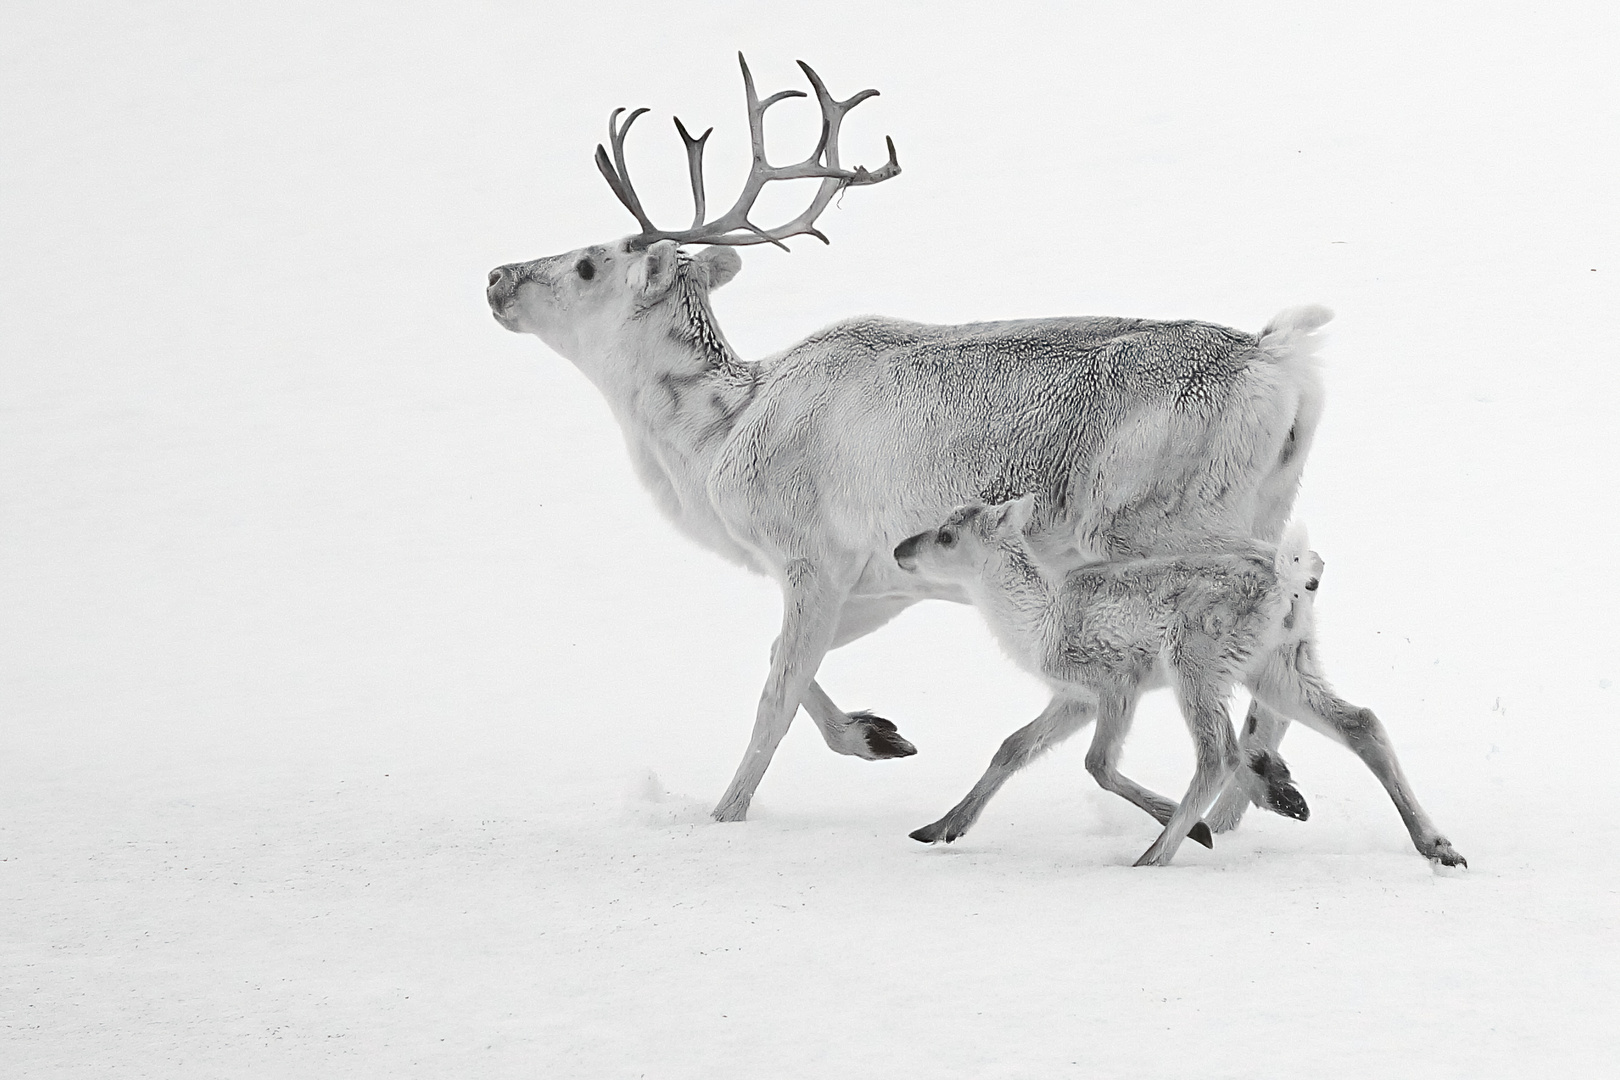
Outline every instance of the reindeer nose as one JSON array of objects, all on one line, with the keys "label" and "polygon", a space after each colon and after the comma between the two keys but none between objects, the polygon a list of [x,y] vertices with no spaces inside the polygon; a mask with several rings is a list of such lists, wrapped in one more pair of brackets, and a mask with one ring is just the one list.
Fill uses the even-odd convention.
[{"label": "reindeer nose", "polygon": [[491,271],[488,278],[489,283],[486,293],[486,298],[492,310],[498,314],[502,312],[515,293],[517,277],[509,266],[500,266]]},{"label": "reindeer nose", "polygon": [[505,321],[505,310],[515,295],[517,276],[509,266],[502,266],[490,271],[488,279],[489,283],[486,293],[486,300],[497,320],[509,329],[514,328]]}]

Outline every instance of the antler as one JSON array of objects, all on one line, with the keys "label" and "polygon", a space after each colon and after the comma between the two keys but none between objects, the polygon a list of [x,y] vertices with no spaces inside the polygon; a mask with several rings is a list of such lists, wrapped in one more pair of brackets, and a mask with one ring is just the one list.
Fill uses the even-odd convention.
[{"label": "antler", "polygon": [[[796,235],[811,235],[828,244],[828,239],[813,224],[841,188],[879,183],[901,173],[892,138],[886,137],[888,163],[873,171],[859,166],[847,171],[840,166],[838,140],[842,120],[857,104],[879,93],[874,89],[863,90],[843,102],[833,98],[816,72],[802,60],[798,62],[811,84],[822,113],[822,132],[812,155],[791,166],[771,166],[765,158],[763,114],[772,105],[786,98],[807,96],[803,91],[785,90],[760,101],[746,60],[738,54],[744,81],[752,152],[750,171],[741,193],[731,208],[711,222],[703,222],[706,209],[701,158],[712,127],[694,139],[677,117],[674,122],[686,148],[695,207],[693,227],[682,231],[660,230],[650,222],[630,182],[624,160],[623,143],[631,124],[647,109],[635,109],[620,127],[617,121],[624,109],[616,109],[610,117],[609,138],[613,156],[599,143],[594,160],[615,194],[640,223],[639,247],[669,238],[679,243],[733,245],[772,243],[787,250],[781,240]],[[751,222],[748,216],[765,185],[772,180],[819,178],[822,182],[807,210],[785,224],[765,230]]]}]

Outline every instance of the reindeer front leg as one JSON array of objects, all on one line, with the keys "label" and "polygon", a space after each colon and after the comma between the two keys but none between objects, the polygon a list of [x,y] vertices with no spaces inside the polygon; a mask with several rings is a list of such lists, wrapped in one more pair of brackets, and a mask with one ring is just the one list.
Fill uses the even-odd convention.
[{"label": "reindeer front leg", "polygon": [[[842,711],[816,681],[812,681],[802,703],[816,724],[829,748],[837,753],[872,760],[882,760],[915,755],[916,747],[899,733],[894,723],[868,710],[849,713]],[[831,649],[837,649],[883,626],[916,601],[911,597],[851,598],[842,607]]]},{"label": "reindeer front leg", "polygon": [[807,693],[821,661],[834,641],[840,611],[855,575],[837,575],[804,559],[788,561],[783,577],[783,628],[772,649],[770,672],[756,711],[756,719],[747,751],[731,783],[712,814],[717,821],[744,821],[751,799],[793,717]]}]

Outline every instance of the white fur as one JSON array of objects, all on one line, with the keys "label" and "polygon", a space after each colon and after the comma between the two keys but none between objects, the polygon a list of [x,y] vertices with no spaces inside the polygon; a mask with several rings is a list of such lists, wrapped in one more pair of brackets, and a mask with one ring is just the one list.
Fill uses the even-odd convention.
[{"label": "white fur", "polygon": [[824,652],[869,633],[921,598],[968,599],[961,586],[900,573],[889,555],[893,545],[966,500],[1034,493],[1032,534],[1044,557],[1056,563],[1222,546],[1234,537],[1276,541],[1289,512],[1321,407],[1321,388],[1304,336],[1320,316],[1283,316],[1266,338],[1203,323],[1084,318],[934,326],[868,316],[832,325],[785,352],[751,364],[735,356],[713,318],[707,293],[733,276],[741,264],[734,250],[709,249],[690,256],[665,240],[643,249],[632,239],[497,269],[491,276],[489,302],[503,327],[535,334],[581,369],[601,390],[622,426],[637,473],[678,529],[721,555],[776,579],[783,589],[784,617],[747,752],[715,815],[740,820],[798,706],[805,705],[833,749],[869,758],[913,752],[885,720],[840,710],[813,680]]}]

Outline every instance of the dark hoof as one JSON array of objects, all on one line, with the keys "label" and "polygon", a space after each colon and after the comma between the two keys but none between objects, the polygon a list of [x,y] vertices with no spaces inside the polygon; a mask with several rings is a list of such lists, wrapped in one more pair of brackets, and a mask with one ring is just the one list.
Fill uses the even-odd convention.
[{"label": "dark hoof", "polygon": [[1436,849],[1427,856],[1439,866],[1468,868],[1468,864],[1466,859],[1459,853],[1444,839],[1437,843]]},{"label": "dark hoof", "polygon": [[1188,832],[1187,837],[1208,848],[1213,849],[1213,841],[1210,828],[1203,822],[1198,822]]},{"label": "dark hoof", "polygon": [[1308,820],[1310,812],[1306,801],[1291,781],[1291,774],[1285,763],[1274,755],[1262,751],[1251,755],[1250,768],[1263,779],[1266,788],[1263,808],[1280,815],[1302,821]]},{"label": "dark hoof", "polygon": [[917,753],[916,747],[897,732],[896,726],[892,722],[866,711],[851,714],[850,719],[859,723],[863,730],[864,738],[872,759],[887,759],[911,756]]},{"label": "dark hoof", "polygon": [[1268,786],[1266,796],[1266,809],[1283,816],[1302,821],[1309,820],[1310,811],[1307,803],[1297,789],[1290,783],[1277,786]]},{"label": "dark hoof", "polygon": [[889,732],[894,732],[898,729],[894,723],[867,710],[862,710],[849,715],[850,719],[860,721],[867,725]]},{"label": "dark hoof", "polygon": [[947,837],[942,823],[935,823],[915,830],[909,834],[910,838],[926,844],[933,844],[942,841],[949,842],[955,837]]}]

